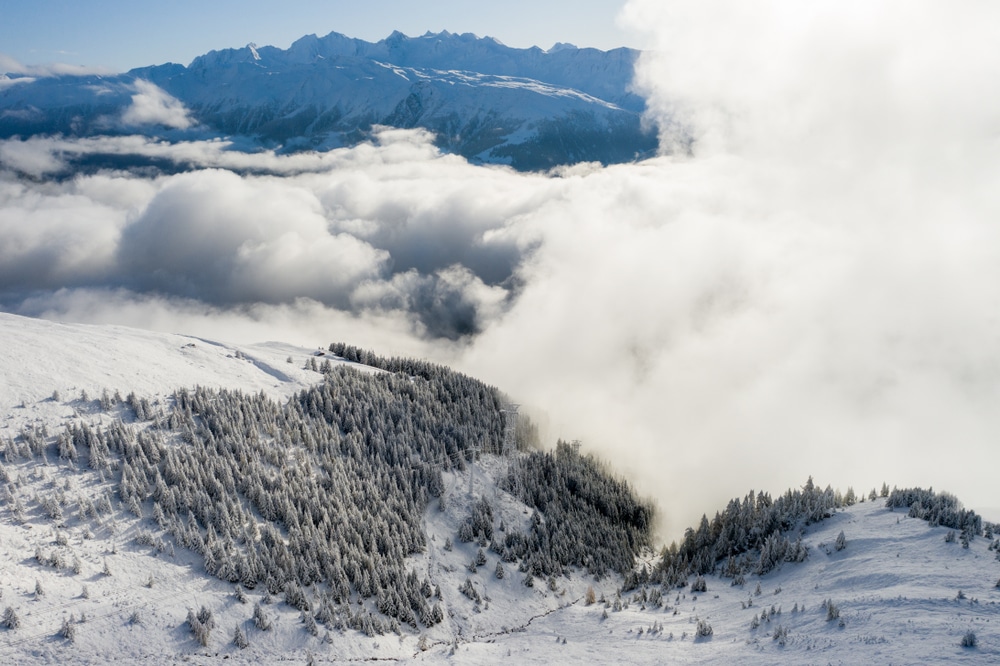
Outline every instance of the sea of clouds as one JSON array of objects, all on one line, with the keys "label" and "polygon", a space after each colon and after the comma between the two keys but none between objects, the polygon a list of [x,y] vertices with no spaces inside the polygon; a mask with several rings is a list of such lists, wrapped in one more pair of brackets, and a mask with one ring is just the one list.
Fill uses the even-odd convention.
[{"label": "sea of clouds", "polygon": [[[82,139],[46,137],[0,142],[0,307],[10,312],[75,321],[124,324],[238,341],[281,339],[313,346],[341,340],[386,353],[413,355],[448,363],[506,389],[537,418],[547,439],[579,438],[658,501],[668,539],[752,487],[778,493],[807,479],[864,493],[883,482],[949,489],[971,506],[997,506],[988,470],[1000,463],[1000,91],[1000,51],[994,47],[1000,6],[990,2],[842,1],[630,0],[621,19],[648,38],[635,80],[661,137],[662,155],[640,163],[607,167],[587,163],[538,175],[476,165],[438,151],[427,132],[382,129],[371,143],[324,153],[245,153],[222,141],[163,142],[133,135]],[[162,91],[147,87],[138,90],[121,122],[189,127],[194,121]],[[176,166],[173,171],[73,171],[86,155],[134,156]]]}]

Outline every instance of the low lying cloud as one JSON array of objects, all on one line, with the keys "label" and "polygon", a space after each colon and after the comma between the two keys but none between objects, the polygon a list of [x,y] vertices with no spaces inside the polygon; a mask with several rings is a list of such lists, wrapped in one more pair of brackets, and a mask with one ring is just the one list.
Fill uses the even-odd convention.
[{"label": "low lying cloud", "polygon": [[[1000,150],[996,130],[1000,53],[981,48],[997,11],[991,4],[963,3],[964,12],[926,2],[868,4],[771,0],[748,10],[741,2],[632,0],[623,12],[656,47],[641,61],[637,79],[663,132],[663,156],[639,164],[608,167],[583,165],[544,175],[469,165],[458,157],[441,155],[421,131],[383,130],[372,144],[315,154],[242,153],[225,142],[162,143],[138,137],[0,142],[0,165],[9,170],[0,182],[0,298],[7,310],[55,318],[128,324],[236,340],[280,338],[311,345],[343,339],[391,354],[408,354],[447,362],[505,388],[540,417],[549,437],[580,438],[659,501],[668,538],[751,487],[777,493],[807,478],[862,492],[884,482],[949,489],[973,507],[995,503],[990,483],[967,469],[996,465],[995,441],[1000,429],[1000,319],[993,315],[1000,300]],[[185,166],[187,173],[151,176],[111,171],[46,181],[89,154],[142,155]]]},{"label": "low lying cloud", "polygon": [[421,129],[403,130],[376,127],[373,132],[374,143],[361,144],[349,150],[335,150],[324,153],[306,152],[280,155],[271,150],[247,152],[236,149],[232,141],[219,139],[206,140],[170,141],[139,135],[117,136],[102,136],[73,139],[57,136],[34,136],[29,138],[0,141],[0,168],[36,178],[72,175],[91,156],[105,156],[127,158],[142,158],[169,163],[174,170],[206,168],[219,168],[246,174],[296,175],[354,168],[363,169],[376,164],[386,166],[416,161],[439,160],[441,164],[450,161],[453,165],[464,164],[463,160],[438,154],[431,133]]},{"label": "low lying cloud", "polygon": [[188,111],[180,101],[176,99],[154,84],[146,80],[138,79],[134,85],[136,92],[132,97],[132,103],[122,112],[122,122],[128,126],[159,125],[174,129],[187,129],[195,124]]},{"label": "low lying cloud", "polygon": [[25,65],[9,55],[0,53],[0,74],[13,74],[39,78],[61,76],[81,76],[113,74],[113,70],[101,67],[93,67],[60,63],[50,63],[38,65]]}]

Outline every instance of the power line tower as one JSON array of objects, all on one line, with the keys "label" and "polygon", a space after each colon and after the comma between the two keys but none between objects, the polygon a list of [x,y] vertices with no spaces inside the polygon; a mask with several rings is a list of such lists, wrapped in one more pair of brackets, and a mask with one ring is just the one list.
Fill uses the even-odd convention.
[{"label": "power line tower", "polygon": [[509,403],[500,410],[504,417],[504,436],[502,448],[502,455],[508,461],[507,469],[508,477],[513,480],[512,493],[516,499],[521,500],[521,484],[516,437],[519,404]]}]

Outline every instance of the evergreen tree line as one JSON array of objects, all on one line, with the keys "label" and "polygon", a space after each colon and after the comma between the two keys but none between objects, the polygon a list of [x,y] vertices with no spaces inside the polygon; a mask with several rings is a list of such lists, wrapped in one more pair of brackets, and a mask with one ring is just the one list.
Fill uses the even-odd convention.
[{"label": "evergreen tree line", "polygon": [[[747,574],[764,575],[784,562],[803,562],[809,554],[799,535],[792,536],[795,530],[828,517],[838,508],[853,505],[859,499],[851,488],[845,495],[828,487],[821,490],[810,477],[801,489],[789,490],[777,498],[752,491],[742,499],[732,499],[723,512],[717,512],[711,521],[704,514],[697,529],[688,528],[682,541],[664,549],[660,560],[652,572],[643,570],[630,572],[626,577],[624,588],[629,590],[648,582],[682,586],[690,576],[716,573],[733,579],[733,584],[742,584]],[[888,509],[908,509],[908,515],[961,531],[962,543],[966,545],[975,536],[1000,532],[1000,526],[986,523],[973,511],[964,509],[953,495],[915,488],[890,490],[884,483],[879,493],[874,489],[867,495],[870,502],[882,497]]]},{"label": "evergreen tree line", "polygon": [[626,590],[648,581],[668,585],[682,585],[689,576],[716,573],[732,578],[735,584],[742,583],[746,574],[765,574],[786,561],[804,561],[808,554],[799,537],[791,538],[790,533],[793,529],[828,518],[835,509],[856,502],[852,489],[844,496],[830,488],[820,489],[810,477],[801,489],[789,490],[774,499],[768,493],[751,491],[741,501],[738,497],[730,501],[725,510],[717,513],[711,521],[703,514],[698,529],[688,527],[680,544],[675,542],[663,550],[660,560],[652,572],[635,572],[626,579]]},{"label": "evergreen tree line", "polygon": [[925,520],[934,526],[942,526],[961,531],[963,544],[967,546],[973,538],[984,534],[984,528],[991,533],[998,531],[998,525],[985,523],[980,516],[971,510],[964,509],[960,501],[950,493],[936,493],[931,489],[914,488],[900,489],[894,488],[886,500],[886,506],[892,509],[899,508],[908,509],[908,516]]},{"label": "evergreen tree line", "polygon": [[498,390],[487,386],[478,380],[474,379],[445,366],[421,360],[401,357],[383,357],[370,350],[366,350],[340,342],[329,344],[328,351],[333,354],[349,361],[395,373],[455,385],[467,384],[471,382],[499,394]]}]

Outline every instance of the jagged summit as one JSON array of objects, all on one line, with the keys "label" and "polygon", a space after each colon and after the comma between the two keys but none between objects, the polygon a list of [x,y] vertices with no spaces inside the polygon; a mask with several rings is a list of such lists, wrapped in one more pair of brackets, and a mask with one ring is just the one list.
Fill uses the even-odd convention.
[{"label": "jagged summit", "polygon": [[[139,68],[115,76],[44,78],[0,89],[0,137],[45,135],[88,136],[140,131],[116,122],[135,103],[137,90],[148,81],[188,110],[192,120],[189,132],[241,138],[259,146],[284,150],[325,149],[358,143],[377,125],[432,130],[441,149],[460,154],[476,162],[508,164],[528,170],[584,161],[614,163],[632,160],[656,150],[656,134],[640,123],[645,101],[630,89],[637,51],[625,48],[603,51],[558,43],[551,50],[510,48],[494,38],[444,31],[411,37],[397,31],[375,43],[332,32],[324,36],[306,35],[285,49],[251,43],[243,47],[214,50],[193,59],[188,66],[169,64]],[[144,133],[161,135],[163,128],[152,121]]]}]

